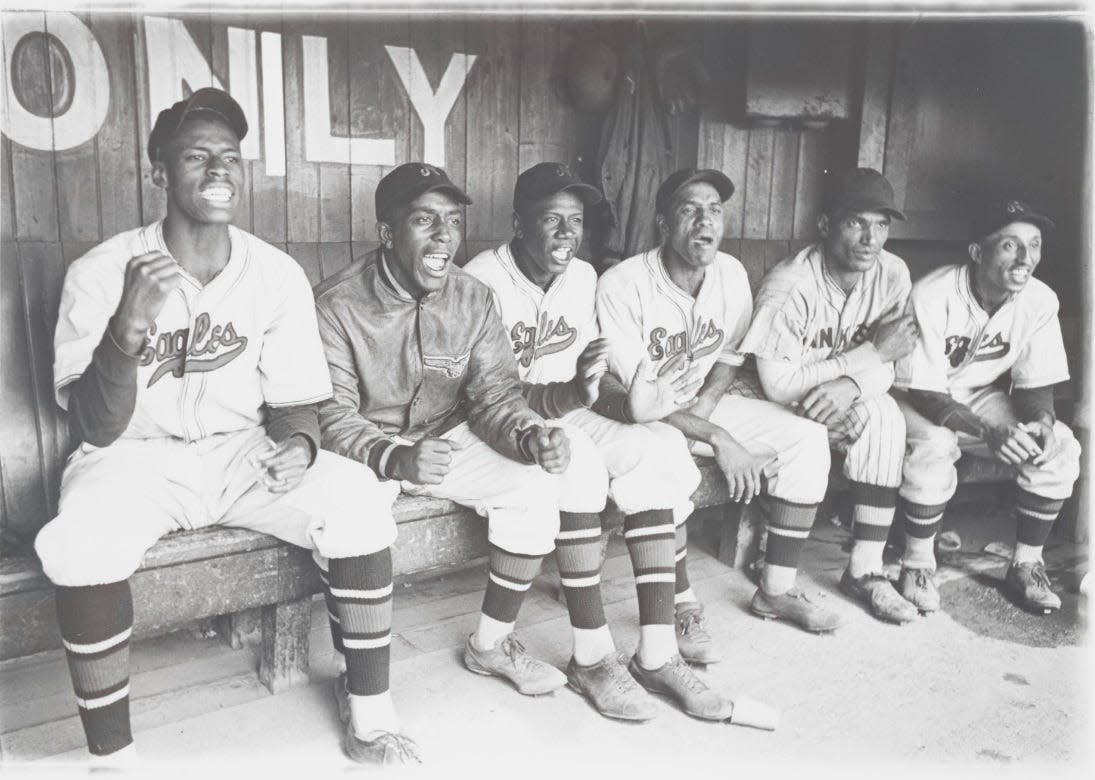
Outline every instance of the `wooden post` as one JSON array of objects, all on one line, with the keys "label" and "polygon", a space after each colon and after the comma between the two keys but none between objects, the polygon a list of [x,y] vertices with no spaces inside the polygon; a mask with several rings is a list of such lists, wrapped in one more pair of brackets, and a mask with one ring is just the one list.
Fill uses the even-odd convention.
[{"label": "wooden post", "polygon": [[766,516],[757,501],[745,505],[727,504],[722,507],[722,519],[717,551],[717,558],[726,565],[736,568],[746,568],[759,556],[761,539],[766,524]]},{"label": "wooden post", "polygon": [[276,694],[289,688],[309,683],[309,634],[311,618],[311,598],[307,597],[300,600],[262,607],[262,642],[259,679],[271,692]]}]

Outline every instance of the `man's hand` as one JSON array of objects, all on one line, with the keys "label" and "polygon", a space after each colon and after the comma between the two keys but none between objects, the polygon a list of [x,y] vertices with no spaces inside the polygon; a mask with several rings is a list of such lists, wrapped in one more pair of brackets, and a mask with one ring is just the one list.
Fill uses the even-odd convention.
[{"label": "man's hand", "polygon": [[1042,448],[1021,424],[988,427],[983,437],[996,458],[1009,465],[1018,466],[1042,454]]},{"label": "man's hand", "polygon": [[1032,463],[1039,466],[1045,464],[1057,455],[1061,446],[1055,434],[1053,425],[1042,421],[1035,421],[1027,423],[1021,423],[1017,426],[1029,435],[1041,449],[1041,453],[1033,458]]},{"label": "man's hand", "polygon": [[743,501],[747,504],[756,496],[760,494],[764,486],[762,480],[775,478],[779,470],[778,453],[762,445],[755,445],[753,451],[747,450],[729,436],[717,442],[713,445],[716,460],[726,479],[731,499],[736,502]]},{"label": "man's hand", "polygon": [[582,403],[587,407],[591,406],[597,399],[599,395],[599,387],[601,378],[608,370],[607,356],[609,351],[607,338],[597,338],[590,342],[578,357],[576,373],[572,381]]},{"label": "man's hand", "polygon": [[798,410],[801,415],[827,426],[835,424],[841,420],[861,394],[859,386],[850,377],[840,377],[821,383],[808,392],[798,405]]},{"label": "man's hand", "polygon": [[659,420],[687,406],[693,402],[704,381],[700,365],[691,365],[683,352],[670,359],[658,372],[648,355],[644,355],[633,376],[628,395],[628,414],[637,424]]},{"label": "man's hand", "polygon": [[460,445],[447,439],[432,437],[426,437],[418,441],[413,445],[396,447],[390,456],[388,471],[392,478],[417,484],[439,485],[451,469],[453,452],[463,449]]},{"label": "man's hand", "polygon": [[294,435],[279,445],[268,439],[264,447],[251,455],[251,462],[259,472],[258,481],[272,493],[285,493],[298,486],[308,468],[311,458],[311,449],[308,443],[302,436]]},{"label": "man's hand", "polygon": [[111,332],[117,344],[130,354],[136,354],[143,346],[145,335],[162,309],[167,297],[178,285],[180,280],[179,267],[171,257],[159,251],[154,251],[134,257],[128,261],[121,299],[111,322]]},{"label": "man's hand", "polygon": [[570,453],[569,440],[565,432],[561,428],[544,426],[536,426],[529,440],[529,449],[536,463],[548,473],[557,474],[564,472],[570,464]]},{"label": "man's hand", "polygon": [[893,362],[910,353],[915,346],[920,333],[914,316],[910,313],[898,315],[880,322],[871,340],[883,362]]}]

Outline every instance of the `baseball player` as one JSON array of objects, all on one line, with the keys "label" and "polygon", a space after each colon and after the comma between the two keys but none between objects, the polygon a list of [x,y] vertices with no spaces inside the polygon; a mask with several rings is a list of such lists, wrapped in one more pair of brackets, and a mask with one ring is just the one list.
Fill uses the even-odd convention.
[{"label": "baseball player", "polygon": [[968,246],[969,263],[940,268],[919,280],[912,288],[911,305],[921,332],[913,352],[897,364],[895,387],[900,388],[899,403],[906,419],[907,443],[900,494],[904,502],[906,538],[902,575],[916,580],[927,598],[938,607],[939,595],[930,575],[935,571],[934,540],[947,504],[956,489],[955,464],[963,451],[1001,461],[1014,468],[1017,491],[1015,510],[1018,525],[1017,544],[1003,585],[1019,605],[1036,613],[1050,613],[1061,606],[1045,572],[1041,550],[1079,472],[1080,447],[1069,428],[1055,418],[1052,386],[1069,378],[1059,321],[1057,295],[1032,274],[1041,260],[1043,231],[1054,228],[1053,221],[1021,200],[990,204],[977,221],[977,239]]},{"label": "baseball player", "polygon": [[[333,397],[321,405],[319,414],[323,446],[368,466],[384,483],[414,494],[447,498],[474,509],[488,520],[490,551],[489,577],[478,626],[465,645],[464,661],[472,672],[506,678],[527,696],[549,693],[567,682],[560,670],[527,654],[513,632],[521,603],[559,531],[557,476],[570,463],[570,443],[563,429],[548,426],[524,401],[515,365],[488,288],[452,265],[462,239],[461,208],[472,201],[436,166],[415,162],[396,167],[379,182],[375,195],[380,247],[370,256],[352,264],[316,288],[316,309],[333,387]],[[587,477],[594,482],[608,480],[602,468]]]},{"label": "baseball player", "polygon": [[682,353],[706,378],[694,404],[663,418],[694,441],[693,452],[714,457],[726,477],[732,500],[747,502],[763,492],[768,499],[769,532],[763,576],[749,608],[762,617],[788,620],[811,632],[831,631],[839,626],[840,618],[793,586],[800,555],[826,487],[830,455],[825,427],[746,391],[747,386],[737,375],[745,357],[738,348],[750,321],[752,301],[747,275],[740,261],[718,250],[723,231],[722,204],[733,194],[733,185],[723,173],[713,170],[682,169],[669,176],[658,189],[655,215],[662,239],[662,245],[626,260],[604,273],[597,286],[597,311],[601,332],[611,346],[610,368],[620,380],[630,383],[646,357],[658,371]]},{"label": "baseball player", "polygon": [[849,563],[840,581],[842,589],[866,605],[877,618],[901,624],[917,618],[917,607],[901,595],[883,573],[883,552],[895,511],[905,440],[904,418],[888,391],[893,379],[893,361],[911,351],[917,335],[913,316],[904,313],[911,284],[904,261],[883,249],[891,219],[905,219],[894,203],[890,183],[874,169],[861,168],[848,171],[834,186],[817,223],[820,240],[779,263],[763,278],[750,328],[738,349],[755,355],[761,385],[769,399],[796,409],[801,415],[827,426],[831,448],[844,455],[843,472],[850,484],[853,503],[854,541]]},{"label": "baseball player", "polygon": [[44,572],[55,585],[60,628],[90,752],[107,764],[126,766],[135,759],[129,716],[128,654],[134,612],[128,580],[155,541],[171,531],[223,525],[253,529],[312,550],[330,585],[328,595],[338,622],[333,639],[345,657],[338,708],[345,716],[344,748],[355,761],[416,761],[415,743],[401,735],[388,689],[392,573],[389,547],[397,534],[389,507],[395,492],[359,464],[320,450],[316,404],[332,393],[307,280],[299,266],[286,254],[229,224],[246,185],[239,146],[248,126],[239,104],[219,89],[202,89],[160,113],[147,141],[154,183],[167,191],[165,219],[116,236],[74,262],[65,276],[55,339],[55,387],[78,447],[65,466],[58,514],[35,539]]},{"label": "baseball player", "polygon": [[[686,572],[683,549],[674,566],[675,525],[682,525],[692,510],[690,498],[701,479],[681,432],[666,424],[627,425],[596,413],[600,383],[607,370],[607,343],[598,337],[595,309],[596,272],[575,254],[582,244],[584,209],[601,201],[601,192],[578,179],[565,165],[545,161],[520,174],[514,190],[514,239],[473,258],[464,269],[491,287],[530,405],[539,413],[578,429],[570,439],[589,438],[608,473],[609,482],[589,485],[583,468],[573,461],[560,480],[561,531],[556,546],[560,573],[574,632],[574,655],[566,672],[570,686],[586,695],[605,716],[643,720],[656,714],[653,703],[627,672],[627,657],[616,651],[605,620],[599,589],[601,524],[596,510],[604,506],[605,494],[590,491],[604,486],[625,515],[624,534],[636,573],[640,612],[640,641],[635,669],[645,685],[672,693],[690,714],[722,721],[729,715],[729,703],[699,680],[682,659],[706,664],[718,659],[703,623],[703,613],[683,574],[684,588],[673,611],[676,571]],[[669,371],[661,378],[669,404],[647,412],[656,418],[676,409],[675,397],[690,401],[703,379]],[[641,381],[632,384],[638,405],[651,385]]]}]

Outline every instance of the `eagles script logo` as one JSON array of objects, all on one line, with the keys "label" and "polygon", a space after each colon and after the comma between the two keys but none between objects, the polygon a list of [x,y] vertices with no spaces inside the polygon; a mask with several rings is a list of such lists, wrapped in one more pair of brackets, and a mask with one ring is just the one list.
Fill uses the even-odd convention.
[{"label": "eagles script logo", "polygon": [[210,372],[227,365],[244,351],[248,342],[247,336],[238,336],[232,322],[221,325],[210,326],[210,316],[203,312],[195,320],[193,334],[188,327],[162,333],[157,338],[155,324],[150,330],[150,336],[140,355],[140,366],[147,366],[155,362],[159,363],[147,383],[148,388],[168,374],[180,379],[186,373]]},{"label": "eagles script logo", "polygon": [[567,323],[563,315],[554,321],[548,317],[547,312],[541,312],[538,324],[531,326],[525,325],[523,321],[517,322],[511,330],[510,336],[512,340],[514,353],[518,363],[526,369],[539,357],[564,350],[576,341],[577,331]]}]

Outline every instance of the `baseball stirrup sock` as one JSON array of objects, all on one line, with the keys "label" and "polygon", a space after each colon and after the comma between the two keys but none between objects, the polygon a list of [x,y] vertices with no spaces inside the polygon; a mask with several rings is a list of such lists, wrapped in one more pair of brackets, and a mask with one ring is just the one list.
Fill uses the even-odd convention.
[{"label": "baseball stirrup sock", "polygon": [[1015,509],[1018,523],[1017,534],[1017,542],[1033,547],[1040,547],[1044,545],[1063,506],[1064,500],[1043,498],[1018,487]]},{"label": "baseball stirrup sock", "polygon": [[328,560],[328,591],[338,623],[338,634],[346,661],[348,690],[352,695],[362,696],[381,694],[389,689],[390,652],[392,613],[392,565],[390,547],[378,552],[366,555]]},{"label": "baseball stirrup sock", "polygon": [[[675,539],[675,574],[674,603],[693,602],[697,600],[691,589],[687,569],[687,546],[688,542],[687,531],[687,523],[682,523],[674,528]],[[672,511],[670,515],[672,520]]]},{"label": "baseball stirrup sock", "polygon": [[481,611],[487,616],[501,623],[508,624],[515,623],[524,597],[540,569],[543,556],[512,553],[492,544],[490,548],[488,582]]},{"label": "baseball stirrup sock", "polygon": [[942,520],[947,504],[925,505],[901,499],[901,509],[904,516],[905,552],[902,558],[903,565],[909,567],[935,569],[934,539],[940,529]]},{"label": "baseball stirrup sock", "polygon": [[572,628],[595,629],[604,626],[606,622],[600,590],[601,552],[601,525],[599,513],[584,513],[560,512],[560,532],[556,539],[556,554],[561,584],[565,595]]},{"label": "baseball stirrup sock", "polygon": [[624,534],[635,577],[639,608],[640,625],[665,624],[672,625],[674,621],[673,599],[677,576],[674,559],[675,533],[672,510],[647,510],[626,516],[624,524]]},{"label": "baseball stirrup sock", "polygon": [[95,755],[107,755],[132,744],[129,710],[129,645],[133,622],[132,598],[128,580],[115,583],[82,587],[56,587],[56,602],[59,625],[77,700],[78,710],[87,739],[89,751]]},{"label": "baseball stirrup sock", "polygon": [[768,505],[768,534],[765,558],[766,564],[797,570],[804,544],[808,537],[817,513],[818,504],[798,504],[769,496],[767,501]]},{"label": "baseball stirrup sock", "polygon": [[895,512],[897,496],[897,488],[873,485],[854,481],[850,483],[853,505],[853,546],[849,567],[853,576],[858,577],[868,573],[882,571],[883,553]]}]

